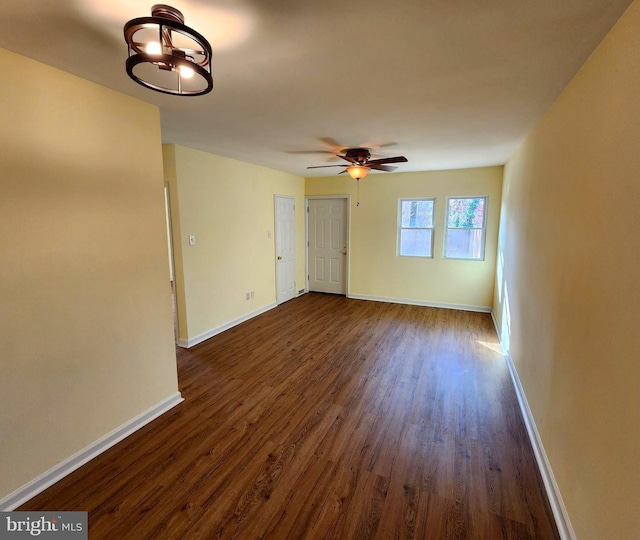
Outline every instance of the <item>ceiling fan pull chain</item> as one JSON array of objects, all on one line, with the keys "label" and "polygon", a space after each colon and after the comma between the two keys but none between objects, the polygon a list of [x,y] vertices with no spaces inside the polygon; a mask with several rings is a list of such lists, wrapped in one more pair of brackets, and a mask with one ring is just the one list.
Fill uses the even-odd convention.
[{"label": "ceiling fan pull chain", "polygon": [[357,205],[358,207],[360,203],[359,198],[360,198],[359,196],[360,192],[359,179],[356,180],[357,184]]}]

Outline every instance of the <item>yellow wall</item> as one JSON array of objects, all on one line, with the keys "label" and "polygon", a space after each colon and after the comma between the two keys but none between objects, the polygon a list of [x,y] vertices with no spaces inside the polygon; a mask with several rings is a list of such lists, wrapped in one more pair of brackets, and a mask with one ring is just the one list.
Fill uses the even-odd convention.
[{"label": "yellow wall", "polygon": [[583,540],[630,540],[640,538],[640,247],[640,96],[640,1],[635,1],[506,165],[495,310],[503,336],[515,364],[577,537]]},{"label": "yellow wall", "polygon": [[2,116],[0,123],[0,324],[0,499],[177,391],[163,197],[163,181],[159,113],[156,108],[0,48],[0,70],[6,75],[0,85]]},{"label": "yellow wall", "polygon": [[[295,196],[296,212],[296,290],[305,289],[304,179],[297,176],[175,145],[165,145],[163,149],[165,166],[165,177],[170,187],[180,344],[191,343],[219,328],[273,305],[276,301],[274,219],[274,195]],[[188,240],[189,235],[196,235],[196,245],[190,246]],[[245,294],[254,290],[254,299],[247,301]]]},{"label": "yellow wall", "polygon": [[[403,173],[372,173],[360,182],[360,205],[356,207],[357,201],[356,181],[345,175],[306,179],[306,195],[351,194],[351,205],[349,279],[349,295],[437,305],[441,304],[476,309],[489,309],[492,304],[503,167],[490,167],[473,169]],[[443,260],[443,247],[446,196],[488,196],[488,207],[485,261]],[[436,203],[433,259],[397,256],[398,198],[437,197]]]}]

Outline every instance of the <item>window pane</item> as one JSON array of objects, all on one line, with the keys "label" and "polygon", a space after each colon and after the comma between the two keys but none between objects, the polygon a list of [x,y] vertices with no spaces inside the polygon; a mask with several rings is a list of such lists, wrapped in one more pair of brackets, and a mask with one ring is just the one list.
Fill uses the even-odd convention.
[{"label": "window pane", "polygon": [[483,229],[448,229],[445,250],[445,257],[471,259],[484,259],[483,248]]},{"label": "window pane", "polygon": [[481,198],[453,198],[448,200],[447,227],[452,228],[482,228],[484,223],[485,197]]},{"label": "window pane", "polygon": [[405,200],[401,202],[401,227],[405,228],[412,227],[416,227],[429,228],[433,227],[433,200],[415,200],[413,201]]},{"label": "window pane", "polygon": [[418,229],[414,230],[408,229],[403,229],[400,233],[400,255],[407,256],[417,256],[432,257],[432,229]]}]

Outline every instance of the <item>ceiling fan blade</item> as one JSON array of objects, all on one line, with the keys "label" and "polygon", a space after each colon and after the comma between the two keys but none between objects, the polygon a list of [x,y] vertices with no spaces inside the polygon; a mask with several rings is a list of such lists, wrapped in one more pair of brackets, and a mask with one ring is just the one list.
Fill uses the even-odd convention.
[{"label": "ceiling fan blade", "polygon": [[374,170],[379,170],[387,172],[391,172],[397,169],[397,167],[395,166],[391,166],[376,164],[369,164],[369,167]]},{"label": "ceiling fan blade", "polygon": [[395,142],[389,142],[383,143],[373,142],[367,141],[367,142],[361,145],[361,146],[369,149],[372,150],[390,147],[391,146],[395,146],[399,143]]},{"label": "ceiling fan blade", "polygon": [[348,172],[347,169],[345,169],[339,173],[337,174],[343,174]]},{"label": "ceiling fan blade", "polygon": [[328,156],[331,155],[332,157],[332,152],[328,150],[291,150],[289,151],[285,151],[289,154],[300,155],[310,155],[315,154]]},{"label": "ceiling fan blade", "polygon": [[395,156],[397,157],[393,157],[378,159],[376,159],[368,161],[368,165],[376,165],[391,163],[395,163],[406,162],[408,161],[406,157],[402,156]]},{"label": "ceiling fan blade", "polygon": [[336,167],[346,167],[346,165],[342,165],[342,164],[340,165],[335,165],[317,166],[310,166],[306,168],[308,169],[319,168]]},{"label": "ceiling fan blade", "polygon": [[332,149],[327,151],[339,152],[346,148],[345,146],[340,144],[339,142],[334,139],[330,137],[319,137],[318,139],[326,144],[331,147],[331,148]]}]

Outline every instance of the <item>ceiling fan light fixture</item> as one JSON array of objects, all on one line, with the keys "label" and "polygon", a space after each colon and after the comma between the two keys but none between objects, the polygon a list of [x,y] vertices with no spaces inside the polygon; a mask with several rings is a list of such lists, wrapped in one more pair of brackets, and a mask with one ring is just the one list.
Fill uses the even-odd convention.
[{"label": "ceiling fan light fixture", "polygon": [[349,174],[353,179],[358,180],[365,178],[370,171],[370,168],[365,166],[359,165],[352,165],[345,168]]},{"label": "ceiling fan light fixture", "polygon": [[212,49],[206,38],[184,24],[184,17],[180,11],[168,5],[158,4],[152,7],[151,12],[152,16],[133,19],[124,25],[124,37],[128,47],[128,57],[126,63],[127,73],[135,82],[155,91],[173,95],[190,96],[203,95],[211,91],[213,87],[211,68]]}]

